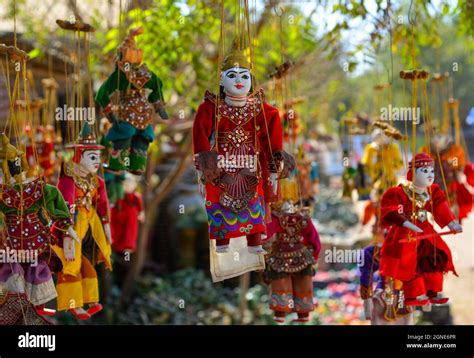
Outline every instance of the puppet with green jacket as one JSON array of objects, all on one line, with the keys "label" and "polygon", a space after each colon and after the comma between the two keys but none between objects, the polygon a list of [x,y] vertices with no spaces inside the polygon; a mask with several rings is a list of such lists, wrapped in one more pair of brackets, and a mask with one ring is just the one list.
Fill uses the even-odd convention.
[{"label": "puppet with green jacket", "polygon": [[[142,174],[146,168],[148,145],[155,139],[152,125],[154,112],[158,113],[162,119],[169,119],[164,107],[161,80],[142,63],[143,51],[137,47],[134,37],[143,33],[143,28],[139,27],[131,30],[119,48],[115,70],[101,86],[96,96],[96,102],[102,107],[104,115],[113,124],[104,139],[112,142],[108,166],[109,170],[118,171],[125,170],[138,175]],[[117,111],[112,104],[110,97],[115,91],[119,91],[120,102]]]}]

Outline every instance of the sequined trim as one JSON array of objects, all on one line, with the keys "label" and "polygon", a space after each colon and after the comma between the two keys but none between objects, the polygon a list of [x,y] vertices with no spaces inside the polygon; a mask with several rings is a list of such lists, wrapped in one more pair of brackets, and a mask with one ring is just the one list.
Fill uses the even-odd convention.
[{"label": "sequined trim", "polygon": [[[219,111],[221,115],[227,118],[231,121],[238,126],[243,126],[252,119],[259,115],[261,111],[263,106],[264,98],[263,89],[261,89],[248,96],[247,102],[243,107],[232,106],[228,105],[224,100],[219,100]],[[209,91],[206,91],[205,98],[215,104],[217,103],[217,97]]]},{"label": "sequined trim", "polygon": [[2,199],[6,206],[14,208],[20,210],[26,210],[39,200],[43,195],[43,188],[44,182],[39,178],[24,185],[22,191],[19,191],[20,187],[16,186],[1,185],[1,191]]}]

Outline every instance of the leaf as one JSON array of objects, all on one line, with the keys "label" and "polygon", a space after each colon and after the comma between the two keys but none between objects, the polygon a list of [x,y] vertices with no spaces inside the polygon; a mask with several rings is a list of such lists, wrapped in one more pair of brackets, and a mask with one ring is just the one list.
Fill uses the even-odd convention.
[{"label": "leaf", "polygon": [[28,54],[30,58],[30,59],[34,59],[43,55],[43,53],[40,48],[35,48],[28,53]]}]

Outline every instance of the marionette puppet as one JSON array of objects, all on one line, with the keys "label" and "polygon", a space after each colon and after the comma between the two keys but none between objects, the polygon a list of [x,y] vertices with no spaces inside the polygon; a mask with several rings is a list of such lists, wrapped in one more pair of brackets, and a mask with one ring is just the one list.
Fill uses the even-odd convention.
[{"label": "marionette puppet", "polygon": [[433,158],[435,165],[435,183],[447,191],[453,209],[460,220],[466,218],[472,209],[473,195],[474,193],[472,169],[472,163],[466,162],[464,149],[454,141],[452,135],[444,133],[436,133],[433,137],[429,146],[423,147],[421,151],[429,155]]},{"label": "marionette puppet", "polygon": [[383,226],[390,227],[381,250],[380,272],[386,282],[392,281],[395,288],[403,286],[406,301],[406,305],[422,306],[428,304],[442,304],[447,302],[448,298],[443,296],[443,274],[449,272],[456,274],[449,248],[440,235],[434,229],[429,220],[428,213],[432,214],[436,222],[441,228],[448,227],[451,233],[462,233],[462,228],[456,220],[449,206],[444,193],[437,184],[433,184],[435,179],[434,162],[431,157],[423,153],[418,153],[411,161],[407,175],[408,183],[393,187],[386,191],[381,200],[381,221]]},{"label": "marionette puppet", "polygon": [[[27,175],[29,170],[26,155],[9,143],[7,136],[3,133],[0,155],[3,182],[1,190],[0,212],[5,215],[5,227],[7,236],[4,245],[9,257],[13,257],[12,262],[5,262],[0,265],[0,283],[8,292],[25,295],[27,300],[35,307],[36,313],[41,315],[52,316],[56,311],[44,307],[46,303],[56,298],[57,294],[52,277],[52,271],[61,271],[61,262],[51,250],[51,245],[55,243],[55,238],[51,235],[49,226],[52,221],[55,227],[64,237],[71,241],[78,241],[78,237],[73,229],[72,221],[69,210],[60,191],[54,186],[45,183],[41,177]],[[3,320],[0,316],[0,325]]]},{"label": "marionette puppet", "polygon": [[[118,200],[122,199],[124,195],[123,190],[123,182],[125,178],[125,171],[117,171],[109,169],[108,164],[103,164],[103,175],[110,207],[113,208]],[[114,151],[112,147],[112,143],[104,138],[112,126],[113,125],[105,117],[101,119],[99,129],[100,127],[100,138],[99,143],[105,147],[102,151],[102,163],[109,163],[110,158]]]},{"label": "marionette puppet", "polygon": [[[148,145],[155,139],[152,125],[154,112],[158,113],[162,119],[169,119],[164,107],[161,80],[152,72],[148,68],[146,64],[142,63],[143,51],[136,46],[135,37],[143,33],[143,27],[131,29],[129,34],[119,48],[114,72],[106,80],[99,89],[95,99],[102,108],[104,114],[112,124],[112,126],[105,137],[106,141],[111,141],[113,149],[109,158],[108,169],[116,171],[125,170],[138,175],[142,175],[146,168]],[[115,91],[119,91],[120,95],[118,113],[115,113],[110,97]]]},{"label": "marionette puppet", "polygon": [[[366,145],[363,156],[361,160],[365,173],[372,184],[378,181],[383,177],[386,187],[394,186],[398,183],[397,179],[397,175],[403,166],[403,162],[399,147],[396,143],[379,128],[375,128],[372,133],[372,142]],[[390,158],[390,160],[385,159]]]},{"label": "marionette puppet", "polygon": [[456,200],[458,208],[458,217],[460,222],[467,217],[472,210],[474,201],[474,164],[470,162],[467,162],[462,172],[457,172],[457,181],[452,185],[451,189],[456,192]]},{"label": "marionette puppet", "polygon": [[122,253],[128,252],[132,254],[135,250],[138,237],[139,227],[139,222],[144,222],[144,210],[142,198],[140,194],[136,192],[137,184],[136,178],[130,174],[126,174],[123,185],[124,196],[116,202],[114,207],[111,210],[111,223],[113,242],[113,248],[115,252]]},{"label": "marionette puppet", "polygon": [[51,126],[39,126],[36,130],[35,146],[37,151],[38,163],[42,171],[43,176],[50,177],[54,172],[55,153],[54,146],[54,142],[52,137],[52,133],[54,133],[54,128],[51,128]]},{"label": "marionette puppet", "polygon": [[217,253],[227,253],[231,239],[244,236],[247,240],[248,253],[260,255],[264,253],[261,238],[265,231],[265,205],[277,198],[278,184],[277,179],[293,169],[294,159],[282,150],[282,127],[278,110],[265,102],[262,90],[254,91],[250,62],[234,42],[232,50],[224,59],[221,69],[220,86],[221,93],[217,96],[209,92],[205,94],[204,102],[200,105],[195,116],[193,127],[193,149],[195,165],[200,177],[200,181],[205,187],[205,205],[208,217],[210,239],[215,241]]},{"label": "marionette puppet", "polygon": [[[433,158],[435,167],[435,183],[444,189],[444,184],[443,180],[445,180],[448,188],[452,182],[456,181],[458,172],[462,172],[466,164],[465,154],[463,148],[454,142],[452,135],[445,133],[436,133],[432,139],[429,146],[426,146],[421,149],[422,152],[429,155]],[[441,167],[439,164],[441,161]]]},{"label": "marionette puppet", "polygon": [[[112,238],[109,220],[109,205],[104,180],[96,174],[101,164],[101,145],[97,144],[93,131],[88,123],[84,123],[76,143],[66,146],[74,151],[73,162],[63,164],[62,172],[57,185],[64,197],[69,207],[74,220],[74,228],[80,241],[74,242],[67,237],[62,237],[59,232],[59,243],[53,247],[63,262],[63,269],[58,275],[57,285],[58,297],[58,310],[68,310],[81,320],[85,320],[102,310],[102,306],[99,302],[98,277],[94,266],[99,263],[104,262],[107,269],[112,270],[110,257]],[[87,310],[82,307],[86,304],[90,305]]]},{"label": "marionette puppet", "polygon": [[412,308],[405,305],[405,299],[403,290],[398,287],[394,287],[393,282],[389,280],[385,283],[379,272],[381,243],[367,246],[363,250],[364,259],[362,265],[359,266],[360,276],[360,295],[364,304],[364,309],[365,319],[370,320],[372,325],[409,325],[413,324]]},{"label": "marionette puppet", "polygon": [[297,208],[290,199],[280,203],[272,204],[272,220],[267,226],[267,238],[264,245],[268,252],[265,258],[266,266],[264,274],[265,281],[270,284],[271,296],[270,306],[274,313],[274,320],[278,323],[284,323],[288,313],[296,312],[297,316],[296,322],[308,322],[310,314],[314,309],[312,276],[316,273],[313,267],[317,262],[321,247],[319,235],[312,221],[308,210]]}]

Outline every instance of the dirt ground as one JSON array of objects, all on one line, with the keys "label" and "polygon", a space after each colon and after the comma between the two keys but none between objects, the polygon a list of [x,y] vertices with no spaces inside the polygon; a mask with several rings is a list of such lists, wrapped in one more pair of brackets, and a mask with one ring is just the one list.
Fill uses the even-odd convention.
[{"label": "dirt ground", "polygon": [[462,224],[464,230],[462,234],[448,237],[445,240],[451,248],[453,256],[454,264],[459,275],[459,278],[449,273],[445,280],[444,292],[450,299],[454,324],[474,324],[474,231],[474,213],[471,214]]}]

